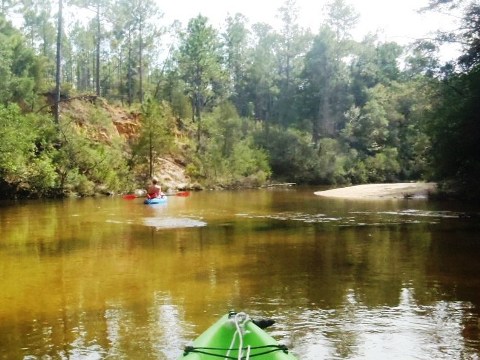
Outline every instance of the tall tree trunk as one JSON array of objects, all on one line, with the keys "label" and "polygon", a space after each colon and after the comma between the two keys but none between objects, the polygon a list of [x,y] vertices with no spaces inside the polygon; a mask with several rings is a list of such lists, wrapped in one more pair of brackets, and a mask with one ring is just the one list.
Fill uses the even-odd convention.
[{"label": "tall tree trunk", "polygon": [[58,22],[57,39],[56,70],[56,77],[55,100],[55,122],[58,126],[59,122],[60,102],[60,94],[61,88],[60,90],[61,74],[61,52],[62,30],[62,14],[63,0],[59,0],[58,5]]},{"label": "tall tree trunk", "polygon": [[128,85],[127,83],[128,91],[128,105],[131,106],[133,101],[132,97],[132,87],[133,89],[132,81],[133,77],[132,72],[132,55],[131,36],[131,32],[129,29],[128,38],[128,61],[127,65],[128,67],[128,80],[127,78]]},{"label": "tall tree trunk", "polygon": [[143,28],[143,18],[140,22],[139,29],[139,43],[140,41],[139,48],[139,99],[141,104],[143,104],[143,32],[142,34]]},{"label": "tall tree trunk", "polygon": [[96,48],[96,70],[95,74],[96,80],[96,95],[100,97],[100,51],[101,33],[100,12],[100,0],[97,0],[97,27]]},{"label": "tall tree trunk", "polygon": [[329,136],[333,136],[334,132],[334,125],[332,117],[332,112],[330,108],[329,98],[325,97],[323,101],[322,112],[323,131],[324,135]]},{"label": "tall tree trunk", "polygon": [[197,153],[201,148],[201,142],[202,122],[201,114],[202,112],[202,108],[201,104],[202,98],[201,96],[198,92],[195,97],[195,117],[197,124]]},{"label": "tall tree trunk", "polygon": [[122,72],[123,60],[122,55],[123,54],[119,53],[119,62],[117,68],[117,76],[119,80],[119,83],[118,92],[120,96],[122,107],[124,104],[124,89],[123,91],[124,85],[124,80]]},{"label": "tall tree trunk", "polygon": [[152,178],[153,176],[153,134],[150,128],[149,137],[149,177]]}]

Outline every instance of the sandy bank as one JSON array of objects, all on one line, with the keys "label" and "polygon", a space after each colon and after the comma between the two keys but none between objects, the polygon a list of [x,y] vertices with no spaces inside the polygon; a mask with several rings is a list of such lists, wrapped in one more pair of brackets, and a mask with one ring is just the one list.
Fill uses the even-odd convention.
[{"label": "sandy bank", "polygon": [[347,187],[315,192],[315,195],[338,198],[359,199],[402,199],[407,197],[410,198],[426,198],[428,194],[435,191],[436,187],[436,183],[400,183],[378,184],[370,184]]}]

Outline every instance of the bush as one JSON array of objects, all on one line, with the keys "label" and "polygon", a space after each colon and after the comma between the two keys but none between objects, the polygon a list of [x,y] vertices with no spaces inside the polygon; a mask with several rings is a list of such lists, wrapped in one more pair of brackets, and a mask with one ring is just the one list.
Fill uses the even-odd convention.
[{"label": "bush", "polygon": [[240,118],[231,104],[225,102],[204,118],[203,123],[203,137],[204,141],[194,161],[195,165],[190,167],[187,173],[197,175],[197,179],[202,177],[212,184],[218,183],[227,186],[247,183],[261,185],[267,180],[271,173],[266,152],[260,148],[254,141],[252,135],[255,124],[250,120]]},{"label": "bush", "polygon": [[340,142],[334,139],[325,138],[320,140],[317,148],[312,141],[309,133],[293,129],[284,129],[280,127],[270,127],[268,131],[264,130],[257,133],[255,138],[258,145],[262,146],[266,150],[272,170],[273,177],[282,181],[314,184],[329,183],[327,184],[342,183],[347,181],[345,166],[346,159],[343,147]]},{"label": "bush", "polygon": [[19,107],[13,104],[6,106],[0,105],[0,174],[3,179],[14,187],[28,180],[28,165],[34,156],[36,132],[35,128],[28,118],[20,114]]},{"label": "bush", "polygon": [[28,167],[28,180],[30,184],[31,191],[39,196],[44,196],[52,192],[52,189],[55,189],[57,185],[58,175],[56,172],[55,164],[53,164],[52,159],[45,154],[43,154],[39,157],[34,159],[33,160]]},{"label": "bush", "polygon": [[366,158],[364,162],[368,175],[368,182],[393,182],[398,180],[398,175],[401,169],[398,160],[398,152],[396,148],[386,148],[381,152],[376,154],[375,156]]}]

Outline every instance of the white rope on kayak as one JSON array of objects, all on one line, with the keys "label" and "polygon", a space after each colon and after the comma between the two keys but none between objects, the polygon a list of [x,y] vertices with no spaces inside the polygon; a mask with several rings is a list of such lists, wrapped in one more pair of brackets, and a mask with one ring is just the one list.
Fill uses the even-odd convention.
[{"label": "white rope on kayak", "polygon": [[250,357],[250,353],[251,347],[249,344],[247,348],[247,353],[245,359],[248,360]]},{"label": "white rope on kayak", "polygon": [[225,354],[225,359],[230,359],[229,355],[234,345],[237,335],[239,336],[238,360],[249,360],[250,356],[250,346],[248,346],[246,358],[243,358],[243,343],[244,327],[245,323],[250,319],[247,314],[243,312],[240,312],[235,314],[234,318],[234,322],[236,330],[233,336],[232,341],[230,345],[226,355]]},{"label": "white rope on kayak", "polygon": [[233,345],[234,345],[237,334],[237,331],[235,332],[230,345],[226,354],[225,355],[225,360],[227,360],[231,357],[229,356],[232,349],[233,349]]}]

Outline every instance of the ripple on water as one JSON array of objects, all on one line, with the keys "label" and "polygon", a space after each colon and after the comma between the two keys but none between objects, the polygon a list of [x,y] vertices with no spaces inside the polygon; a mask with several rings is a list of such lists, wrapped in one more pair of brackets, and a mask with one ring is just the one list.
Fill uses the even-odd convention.
[{"label": "ripple on water", "polygon": [[457,212],[447,211],[432,211],[413,209],[404,209],[406,210],[392,211],[385,211],[375,212],[363,211],[351,212],[352,214],[373,215],[382,215],[403,216],[423,217],[446,218],[459,218],[467,215],[466,214]]},{"label": "ripple on water", "polygon": [[308,223],[327,224],[344,227],[349,226],[377,226],[386,224],[390,225],[409,224],[416,224],[427,223],[434,224],[445,218],[461,218],[465,214],[448,211],[430,211],[410,209],[395,211],[351,211],[348,216],[332,216],[321,213],[314,214],[310,213],[292,212],[284,212],[265,214],[240,213],[236,216],[254,219],[268,219],[282,221],[292,221]]},{"label": "ripple on water", "polygon": [[190,228],[195,227],[203,227],[207,225],[207,223],[196,219],[188,218],[166,218],[150,217],[143,219],[143,225],[150,227],[154,227],[158,229]]},{"label": "ripple on water", "polygon": [[251,214],[237,214],[237,216],[244,217],[252,219],[270,219],[284,221],[297,221],[311,223],[327,223],[343,221],[344,219],[341,217],[329,217],[325,214],[320,213],[318,214],[310,214],[298,212],[283,212],[279,213],[274,213],[265,215]]},{"label": "ripple on water", "polygon": [[[383,306],[373,307],[362,303],[353,289],[345,297],[344,304],[334,308],[306,308],[301,306],[295,311],[291,311],[275,313],[277,338],[285,337],[288,333],[293,334],[291,350],[295,353],[302,354],[298,357],[304,360],[317,360],[321,358],[378,359],[447,359],[458,358],[458,354],[464,353],[466,358],[477,359],[477,357],[468,357],[475,353],[475,337],[468,348],[462,335],[466,315],[473,306],[467,302],[448,302],[440,300],[426,304],[418,304],[413,295],[415,290],[405,287],[399,295],[399,303],[395,306]],[[476,329],[476,318],[473,322]]]}]

